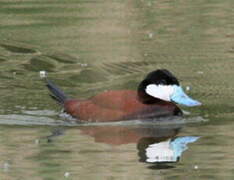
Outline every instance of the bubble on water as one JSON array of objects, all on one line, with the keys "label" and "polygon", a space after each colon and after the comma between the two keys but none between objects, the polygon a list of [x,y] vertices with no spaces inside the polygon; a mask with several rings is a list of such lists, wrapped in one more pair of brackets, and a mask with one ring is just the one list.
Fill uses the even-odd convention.
[{"label": "bubble on water", "polygon": [[64,174],[64,178],[65,176],[66,178],[70,176],[70,173],[69,172],[65,172]]},{"label": "bubble on water", "polygon": [[40,140],[39,139],[35,139],[35,144],[39,144]]},{"label": "bubble on water", "polygon": [[191,87],[190,86],[186,86],[186,91],[190,91],[191,89]]},{"label": "bubble on water", "polygon": [[149,38],[152,38],[153,37],[153,33],[152,32],[148,34]]},{"label": "bubble on water", "polygon": [[87,67],[89,65],[86,63],[80,63],[80,66],[83,67]]},{"label": "bubble on water", "polygon": [[5,172],[9,171],[10,165],[8,162],[5,162],[3,165],[3,171]]}]

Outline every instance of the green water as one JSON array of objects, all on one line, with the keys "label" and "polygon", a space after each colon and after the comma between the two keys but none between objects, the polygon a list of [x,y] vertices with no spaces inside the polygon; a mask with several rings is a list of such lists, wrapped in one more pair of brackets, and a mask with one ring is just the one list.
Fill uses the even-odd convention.
[{"label": "green water", "polygon": [[[176,0],[172,1],[158,0],[93,0],[89,1],[81,0],[1,0],[0,5],[0,97],[0,179],[28,179],[32,180],[73,179],[179,179],[234,179],[233,156],[233,113],[234,39],[234,5],[232,0],[208,0],[184,1]],[[46,70],[49,77],[71,96],[85,98],[109,89],[135,89],[144,76],[149,72],[159,68],[165,68],[173,72],[178,78],[183,86],[189,89],[188,94],[202,102],[203,106],[191,108],[183,108],[188,114],[185,118],[188,122],[195,119],[192,123],[166,127],[165,131],[157,127],[106,126],[68,127],[66,122],[58,116],[61,108],[48,97],[48,92],[39,76],[39,70]],[[154,143],[162,140],[185,136],[197,136],[201,137],[195,142],[190,144],[177,163],[153,164],[144,162],[141,156],[142,138],[146,138],[148,142]]]}]

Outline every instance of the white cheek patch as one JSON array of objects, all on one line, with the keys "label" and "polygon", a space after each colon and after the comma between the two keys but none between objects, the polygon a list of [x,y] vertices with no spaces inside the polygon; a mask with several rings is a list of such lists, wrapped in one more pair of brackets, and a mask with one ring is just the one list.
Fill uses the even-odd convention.
[{"label": "white cheek patch", "polygon": [[147,94],[156,98],[167,101],[171,101],[170,98],[171,94],[172,95],[174,91],[174,89],[172,85],[161,85],[151,84],[147,86],[145,90]]}]

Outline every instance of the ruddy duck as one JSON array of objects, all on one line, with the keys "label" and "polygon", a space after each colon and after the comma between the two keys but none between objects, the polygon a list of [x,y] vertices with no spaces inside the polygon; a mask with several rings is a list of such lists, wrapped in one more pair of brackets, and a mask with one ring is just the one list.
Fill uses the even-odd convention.
[{"label": "ruddy duck", "polygon": [[179,83],[176,77],[166,69],[160,69],[149,73],[145,78],[139,85],[137,91],[131,90],[111,90],[101,93],[90,98],[86,100],[81,100],[68,97],[65,93],[49,80],[47,80],[47,86],[51,93],[51,97],[56,100],[59,104],[63,106],[65,112],[69,114],[75,118],[79,121],[98,122],[119,121],[123,120],[142,119],[149,119],[168,116],[178,116],[182,115],[182,111],[175,103],[187,106],[198,106],[202,104],[186,95]]}]

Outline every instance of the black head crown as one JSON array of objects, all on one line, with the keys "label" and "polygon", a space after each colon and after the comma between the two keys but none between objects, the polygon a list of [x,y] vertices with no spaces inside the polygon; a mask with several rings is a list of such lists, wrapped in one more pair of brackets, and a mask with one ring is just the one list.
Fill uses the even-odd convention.
[{"label": "black head crown", "polygon": [[155,84],[160,85],[158,84],[165,85],[179,85],[179,83],[177,79],[172,73],[165,69],[160,69],[149,73],[144,80],[143,86],[144,85],[148,86],[146,85],[151,84]]}]

